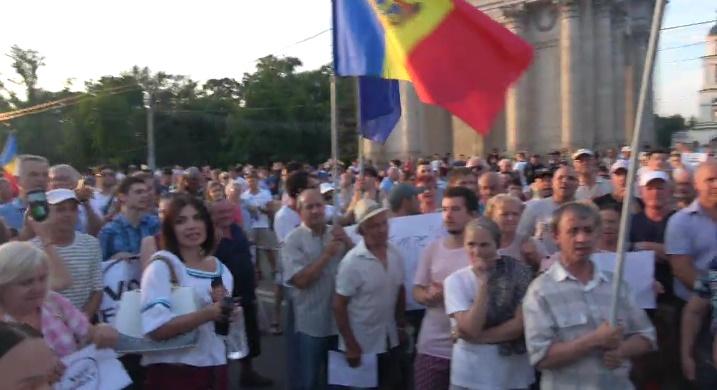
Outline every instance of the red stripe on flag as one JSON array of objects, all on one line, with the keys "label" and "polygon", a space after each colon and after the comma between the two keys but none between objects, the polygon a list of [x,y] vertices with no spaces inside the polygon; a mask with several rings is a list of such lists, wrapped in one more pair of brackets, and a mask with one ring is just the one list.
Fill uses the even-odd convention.
[{"label": "red stripe on flag", "polygon": [[533,49],[528,43],[463,0],[454,0],[454,8],[437,28],[414,48],[408,59],[408,70],[418,94],[422,101],[444,107],[483,135],[488,133],[494,120],[504,107],[506,90],[515,82],[531,63],[533,56]]},{"label": "red stripe on flag", "polygon": [[19,195],[19,188],[16,177],[15,177],[13,173],[8,171],[7,169],[2,169],[3,175],[4,178],[8,181],[11,186],[12,192],[15,197]]}]

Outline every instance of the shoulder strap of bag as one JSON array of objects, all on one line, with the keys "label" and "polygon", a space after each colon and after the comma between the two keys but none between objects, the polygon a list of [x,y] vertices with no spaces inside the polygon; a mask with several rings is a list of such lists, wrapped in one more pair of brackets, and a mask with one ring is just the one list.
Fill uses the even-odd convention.
[{"label": "shoulder strap of bag", "polygon": [[179,284],[177,276],[175,272],[175,270],[170,260],[167,258],[163,256],[155,256],[151,259],[150,263],[154,261],[161,261],[165,263],[169,269],[170,273],[170,281],[172,285],[176,286]]}]

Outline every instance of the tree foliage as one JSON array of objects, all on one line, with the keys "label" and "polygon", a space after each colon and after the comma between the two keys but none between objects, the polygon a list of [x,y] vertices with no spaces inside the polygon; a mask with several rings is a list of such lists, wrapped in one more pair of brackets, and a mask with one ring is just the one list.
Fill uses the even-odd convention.
[{"label": "tree foliage", "polygon": [[[136,66],[120,75],[106,76],[85,84],[83,97],[77,103],[61,108],[12,120],[8,125],[17,132],[20,152],[44,155],[54,163],[66,162],[81,168],[103,163],[122,165],[146,162],[147,116],[143,94],[148,91],[153,109],[157,163],[161,166],[210,164],[216,166],[226,166],[241,162],[267,164],[273,161],[301,160],[316,163],[326,160],[330,154],[330,103],[329,88],[331,69],[328,65],[315,70],[299,71],[301,60],[292,57],[282,58],[268,56],[258,60],[255,73],[245,73],[241,80],[230,78],[213,79],[200,83],[185,76],[152,71]],[[35,51],[13,47],[10,54],[14,69],[26,94],[25,100],[7,90],[1,81],[0,112],[29,106],[73,95],[69,90],[53,92],[38,89],[37,70],[44,65],[43,57]],[[343,158],[353,158],[355,154],[353,84],[352,80],[338,80],[337,85],[340,104],[338,108]]]}]

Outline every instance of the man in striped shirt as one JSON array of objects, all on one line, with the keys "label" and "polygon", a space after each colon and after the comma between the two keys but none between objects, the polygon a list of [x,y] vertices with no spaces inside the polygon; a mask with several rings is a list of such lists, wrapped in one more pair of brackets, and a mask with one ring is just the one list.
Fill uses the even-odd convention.
[{"label": "man in striped shirt", "polygon": [[295,324],[298,354],[301,358],[300,364],[298,389],[327,389],[327,377],[320,377],[320,373],[326,373],[326,361],[329,348],[336,342],[337,331],[332,312],[332,300],[338,266],[341,259],[353,243],[341,227],[331,227],[326,224],[323,198],[318,190],[311,189],[303,191],[298,198],[298,209],[303,223],[291,232],[286,238],[282,254],[286,280],[294,289],[292,302],[296,315]]},{"label": "man in striped shirt", "polygon": [[90,235],[78,232],[74,229],[78,216],[78,201],[74,191],[66,189],[57,189],[46,192],[50,211],[48,219],[41,224],[47,229],[50,243],[43,242],[37,237],[31,242],[41,248],[52,243],[56,252],[64,262],[72,280],[71,286],[58,292],[68,299],[90,319],[97,313],[102,297],[102,291],[103,287],[101,262],[102,256],[98,240]]}]

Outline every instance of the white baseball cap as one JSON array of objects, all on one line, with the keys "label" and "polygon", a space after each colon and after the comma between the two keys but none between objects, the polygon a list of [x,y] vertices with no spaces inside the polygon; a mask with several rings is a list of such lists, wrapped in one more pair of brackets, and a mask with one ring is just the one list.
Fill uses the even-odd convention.
[{"label": "white baseball cap", "polygon": [[574,154],[573,152],[572,159],[574,160],[578,158],[583,155],[587,155],[591,157],[594,157],[594,153],[592,150],[583,148],[584,149],[578,149]]},{"label": "white baseball cap", "polygon": [[332,184],[328,183],[321,183],[319,188],[320,192],[322,195],[334,190],[334,186]]},{"label": "white baseball cap", "polygon": [[663,171],[655,170],[651,170],[640,175],[640,183],[639,181],[640,186],[646,186],[650,182],[654,180],[662,180],[665,182],[669,182],[669,177],[667,173]]},{"label": "white baseball cap", "polygon": [[627,171],[629,167],[629,161],[620,159],[613,163],[610,169],[610,173],[615,173],[618,169],[623,169]]},{"label": "white baseball cap", "polygon": [[79,202],[74,191],[67,189],[56,189],[46,192],[46,196],[48,204],[54,205],[58,204],[67,200],[74,200],[77,202]]}]

